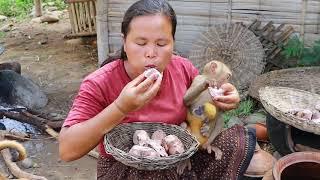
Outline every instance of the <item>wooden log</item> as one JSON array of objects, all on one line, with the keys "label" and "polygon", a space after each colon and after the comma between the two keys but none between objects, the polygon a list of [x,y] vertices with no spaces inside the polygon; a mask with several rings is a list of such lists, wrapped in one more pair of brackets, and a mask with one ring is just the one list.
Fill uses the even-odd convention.
[{"label": "wooden log", "polygon": [[40,130],[45,131],[46,131],[46,129],[45,125],[53,125],[57,126],[53,128],[61,128],[62,122],[62,121],[55,123],[46,119],[39,117],[36,116],[31,114],[31,113],[21,110],[23,111],[17,112],[10,112],[12,111],[5,112],[1,112],[0,114],[9,118],[14,119],[21,122],[31,124],[39,128]]},{"label": "wooden log", "polygon": [[35,17],[39,17],[42,16],[42,11],[41,0],[34,0],[35,12]]},{"label": "wooden log", "polygon": [[106,13],[106,10],[108,10],[108,3],[107,3],[103,0],[97,0],[97,4],[96,8],[97,16],[96,21],[97,19],[97,34],[98,54],[98,66],[99,66],[107,59],[109,52],[109,46],[108,21],[108,17]]},{"label": "wooden log", "polygon": [[15,132],[12,132],[4,130],[0,130],[0,137],[2,137],[6,139],[23,141],[31,139],[29,138],[31,137],[27,134]]},{"label": "wooden log", "polygon": [[32,114],[27,111],[22,111],[21,113],[25,116],[36,120],[36,121],[41,123],[45,130],[47,129],[47,126],[51,126],[50,127],[55,129],[60,128],[61,128],[61,127],[63,123],[63,121],[51,121],[47,119],[45,119],[41,117],[36,116]]}]

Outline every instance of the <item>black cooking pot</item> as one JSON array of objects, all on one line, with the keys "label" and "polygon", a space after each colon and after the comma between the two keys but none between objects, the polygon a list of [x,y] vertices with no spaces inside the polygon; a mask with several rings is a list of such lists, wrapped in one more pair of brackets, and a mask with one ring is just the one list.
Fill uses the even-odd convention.
[{"label": "black cooking pot", "polygon": [[296,152],[294,148],[294,144],[299,144],[320,150],[320,135],[315,135],[317,134],[307,132],[296,128],[290,125],[284,123],[278,120],[272,116],[268,113],[267,115],[267,119],[266,124],[267,124],[268,134],[271,144],[274,146],[275,150],[279,152],[283,156],[291,153]]}]

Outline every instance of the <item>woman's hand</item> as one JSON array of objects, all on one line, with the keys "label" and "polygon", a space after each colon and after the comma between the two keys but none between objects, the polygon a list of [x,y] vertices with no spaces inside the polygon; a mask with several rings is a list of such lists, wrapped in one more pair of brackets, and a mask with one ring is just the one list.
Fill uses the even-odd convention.
[{"label": "woman's hand", "polygon": [[224,83],[226,84],[221,85],[221,87],[224,91],[224,95],[222,96],[217,96],[213,98],[213,100],[215,104],[219,108],[223,110],[228,110],[235,109],[238,105],[240,101],[239,93],[233,85],[229,83]]},{"label": "woman's hand", "polygon": [[144,74],[142,74],[137,77],[126,85],[123,89],[118,97],[114,102],[119,109],[121,111],[125,114],[129,112],[134,111],[139,109],[149,102],[149,101],[155,97],[159,90],[161,85],[162,77],[154,73],[155,74],[153,74],[147,78],[145,78]]}]

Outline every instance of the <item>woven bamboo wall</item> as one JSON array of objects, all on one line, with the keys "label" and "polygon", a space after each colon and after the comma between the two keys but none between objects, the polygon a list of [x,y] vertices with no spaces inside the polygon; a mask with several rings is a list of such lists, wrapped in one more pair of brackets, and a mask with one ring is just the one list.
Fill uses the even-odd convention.
[{"label": "woven bamboo wall", "polygon": [[[277,25],[283,23],[293,26],[296,32],[304,34],[304,38],[307,44],[312,43],[315,39],[319,39],[320,25],[320,1],[314,0],[168,0],[175,10],[178,18],[178,23],[176,37],[176,49],[183,54],[187,55],[193,43],[201,32],[206,30],[211,25],[219,23],[225,23],[229,21],[236,22],[242,21],[246,24],[252,22],[255,18],[266,24],[267,22],[272,21]],[[116,49],[120,48],[121,44],[120,31],[120,26],[124,12],[135,0],[109,0],[109,7],[107,11],[108,16],[109,40],[110,52],[112,52]]]},{"label": "woven bamboo wall", "polygon": [[96,14],[96,1],[94,0],[68,0],[67,3],[69,4],[69,8],[68,8],[71,27],[72,32],[71,36],[86,36],[95,35],[96,33],[96,18],[95,20]]}]

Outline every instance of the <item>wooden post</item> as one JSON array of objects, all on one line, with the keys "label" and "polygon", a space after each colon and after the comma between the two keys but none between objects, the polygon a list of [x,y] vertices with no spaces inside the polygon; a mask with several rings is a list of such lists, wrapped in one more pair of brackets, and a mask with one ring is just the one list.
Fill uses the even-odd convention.
[{"label": "wooden post", "polygon": [[109,43],[108,24],[108,16],[107,11],[108,9],[108,5],[107,1],[103,0],[97,0],[96,10],[97,14],[96,18],[97,28],[97,37],[98,57],[98,65],[101,65],[104,60],[106,60],[109,52]]},{"label": "wooden post", "polygon": [[41,0],[34,0],[35,12],[35,17],[39,17],[42,16],[42,11]]},{"label": "wooden post", "polygon": [[302,40],[303,43],[306,43],[304,42],[305,36],[305,20],[307,5],[307,0],[302,0],[302,4],[301,15],[301,19],[300,32],[300,36]]}]

